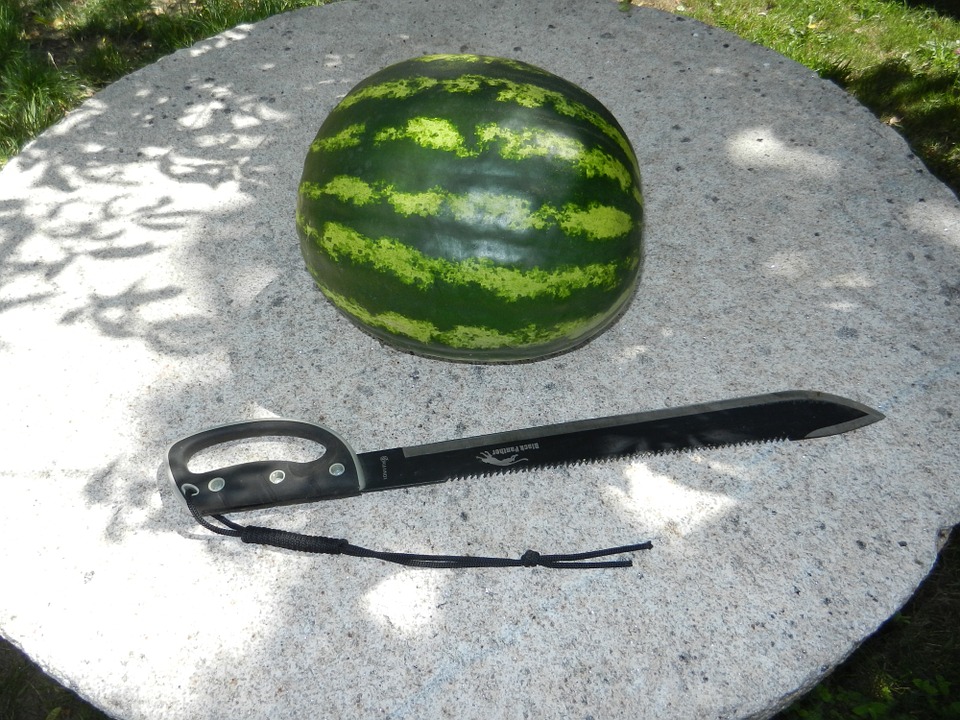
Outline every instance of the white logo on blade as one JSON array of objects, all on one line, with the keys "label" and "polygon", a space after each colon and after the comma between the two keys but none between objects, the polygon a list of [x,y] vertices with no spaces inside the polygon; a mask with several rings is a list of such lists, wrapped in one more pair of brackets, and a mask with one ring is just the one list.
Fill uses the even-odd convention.
[{"label": "white logo on blade", "polygon": [[494,457],[491,453],[485,451],[476,458],[485,463],[502,467],[510,466],[520,462],[528,461],[528,458],[519,458],[517,453],[509,457],[503,458]]},{"label": "white logo on blade", "polygon": [[522,462],[529,462],[528,458],[518,456],[521,451],[534,450],[539,450],[539,443],[529,443],[522,445],[509,447],[499,448],[492,451],[484,451],[476,457],[484,463],[500,467],[507,467]]}]

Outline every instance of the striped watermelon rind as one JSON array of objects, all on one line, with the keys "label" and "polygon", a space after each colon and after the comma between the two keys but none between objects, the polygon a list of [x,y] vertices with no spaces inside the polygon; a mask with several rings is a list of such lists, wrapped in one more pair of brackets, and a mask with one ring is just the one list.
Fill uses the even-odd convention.
[{"label": "striped watermelon rind", "polygon": [[395,347],[431,357],[479,362],[532,360],[570,350],[589,340],[617,319],[634,293],[642,265],[642,195],[637,161],[625,133],[609,111],[588,92],[542,69],[515,60],[471,55],[434,55],[404,61],[372,75],[354,87],[324,121],[307,155],[298,192],[296,223],[306,264],[322,293],[358,326]]}]

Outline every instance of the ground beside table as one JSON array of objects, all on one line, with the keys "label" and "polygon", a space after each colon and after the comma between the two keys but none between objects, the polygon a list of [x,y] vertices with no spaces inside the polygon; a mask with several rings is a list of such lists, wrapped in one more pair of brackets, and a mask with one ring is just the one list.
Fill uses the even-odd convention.
[{"label": "ground beside table", "polygon": [[[5,552],[0,574],[15,579],[0,597],[0,630],[56,677],[116,717],[569,716],[664,718],[764,716],[816,681],[907,599],[934,561],[938,530],[959,520],[957,428],[960,211],[955,198],[913,158],[904,142],[841,90],[788,59],[698,23],[644,8],[622,13],[615,2],[460,3],[401,0],[387,4],[346,2],[279,16],[199,44],[115,83],[38,139],[0,173],[2,268],[0,369],[10,412],[0,422],[5,449],[0,536]],[[621,321],[583,349],[550,360],[518,366],[461,366],[395,353],[357,331],[323,300],[302,265],[292,218],[302,158],[322,119],[354,83],[389,63],[424,53],[463,51],[523,58],[582,85],[609,106],[634,143],[643,173],[647,252],[639,294]],[[240,418],[284,416],[325,423],[351,440],[358,451],[798,387],[835,392],[879,408],[888,419],[858,432],[809,443],[730,449],[426,488],[254,515],[258,524],[346,537],[359,544],[398,551],[516,555],[528,548],[561,552],[653,539],[632,569],[596,572],[404,570],[368,560],[294,555],[211,536],[192,523],[169,488],[162,459],[169,443],[196,430]]]}]

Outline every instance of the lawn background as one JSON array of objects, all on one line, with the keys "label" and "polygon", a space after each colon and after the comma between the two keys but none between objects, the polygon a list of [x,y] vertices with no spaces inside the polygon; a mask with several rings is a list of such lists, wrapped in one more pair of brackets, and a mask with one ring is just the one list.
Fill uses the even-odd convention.
[{"label": "lawn background", "polygon": [[[645,5],[699,19],[781,52],[849,90],[883,122],[899,130],[931,171],[956,193],[960,190],[960,8],[955,0],[634,0],[634,4]],[[322,4],[322,0],[0,0],[0,168],[26,143],[103,86],[160,57],[236,25],[302,6]],[[917,719],[960,719],[960,530],[940,538],[946,544],[936,568],[910,602],[813,691],[779,715],[779,720]],[[0,640],[0,720],[102,719],[107,717],[53,681],[12,646]],[[633,11],[630,3],[620,2],[623,12]]]}]

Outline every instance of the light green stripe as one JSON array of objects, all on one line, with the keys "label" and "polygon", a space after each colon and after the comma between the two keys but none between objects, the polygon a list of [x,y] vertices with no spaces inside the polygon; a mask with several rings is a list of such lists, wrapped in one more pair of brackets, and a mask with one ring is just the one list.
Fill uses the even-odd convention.
[{"label": "light green stripe", "polygon": [[307,181],[301,183],[300,192],[317,200],[325,195],[331,195],[344,202],[359,206],[365,205],[378,199],[380,195],[373,187],[361,179],[351,176],[341,175],[334,178],[323,186]]},{"label": "light green stripe", "polygon": [[429,321],[410,318],[393,312],[379,313],[371,312],[355,301],[335,292],[324,285],[321,279],[315,276],[318,286],[334,305],[369,327],[379,328],[396,335],[404,336],[425,344],[439,344],[454,348],[480,350],[507,347],[518,348],[535,346],[553,342],[563,337],[576,338],[604,319],[602,314],[557,324],[549,327],[538,327],[532,324],[511,333],[506,333],[487,327],[459,325],[450,330],[442,330]]},{"label": "light green stripe", "polygon": [[629,232],[633,227],[633,223],[629,215],[619,209],[594,203],[584,209],[573,204],[568,204],[557,215],[557,221],[562,230],[569,235],[582,235],[594,240],[606,240],[621,237]]},{"label": "light green stripe", "polygon": [[330,137],[317,139],[311,144],[311,151],[323,151],[332,152],[356,146],[360,144],[360,139],[366,129],[364,123],[357,123],[349,126],[335,135]]},{"label": "light green stripe", "polygon": [[[402,100],[437,87],[447,93],[474,93],[485,86],[490,86],[498,80],[484,75],[467,73],[457,77],[440,80],[422,76],[391,80],[353,90],[345,96],[332,112],[342,111],[366,100]],[[445,59],[441,56],[433,56],[437,59]],[[420,60],[429,60],[429,56]]]},{"label": "light green stripe", "polygon": [[435,79],[426,77],[414,77],[405,79],[397,79],[374,85],[368,86],[349,92],[335,108],[333,112],[344,110],[362,101],[370,99],[405,99],[436,86],[440,82]]},{"label": "light green stripe", "polygon": [[522,232],[532,229],[543,230],[557,224],[567,235],[583,237],[591,241],[608,241],[625,236],[635,228],[630,215],[617,208],[594,203],[585,207],[570,203],[559,209],[547,203],[534,211],[528,200],[510,195],[477,191],[464,195],[449,193],[438,187],[419,193],[403,193],[384,183],[372,185],[359,178],[348,176],[337,176],[324,185],[306,181],[299,186],[301,194],[317,200],[329,195],[344,203],[361,206],[385,199],[402,216],[435,216],[447,211],[455,221],[475,226],[487,225],[514,232]]},{"label": "light green stripe", "polygon": [[600,114],[580,103],[569,99],[564,93],[548,89],[532,83],[526,83],[482,75],[465,74],[456,78],[439,80],[427,77],[416,77],[394,80],[361,88],[348,94],[333,111],[338,112],[365,100],[374,99],[405,99],[434,88],[450,93],[473,93],[485,86],[498,89],[497,101],[534,109],[549,104],[560,114],[588,122],[616,142],[628,157],[634,156],[629,142],[617,128]]},{"label": "light green stripe", "polygon": [[[411,141],[423,148],[452,153],[459,157],[476,157],[493,147],[503,159],[520,162],[533,158],[546,158],[566,163],[586,178],[605,177],[618,183],[623,191],[639,197],[638,189],[633,188],[633,177],[630,170],[621,162],[598,148],[587,149],[583,143],[564,134],[537,128],[516,131],[491,123],[477,125],[473,130],[477,144],[472,148],[468,146],[464,135],[449,119],[418,117],[411,119],[401,126],[384,128],[375,134],[373,141],[378,144],[400,141]],[[360,124],[349,127],[332,137],[315,141],[310,148],[317,152],[334,152],[359,145],[364,126]]]},{"label": "light green stripe", "polygon": [[581,103],[571,100],[562,92],[551,90],[529,83],[522,83],[506,80],[491,80],[489,85],[501,88],[496,99],[500,102],[514,103],[523,107],[534,108],[550,105],[560,114],[588,122],[596,127],[618,144],[627,156],[632,156],[632,151],[628,141],[618,129],[600,114],[588,108]]},{"label": "light green stripe", "polygon": [[448,62],[462,64],[502,65],[526,73],[553,77],[557,77],[546,70],[522,61],[499,57],[464,54],[435,54],[410,59],[414,62],[428,63],[439,62]]},{"label": "light green stripe", "polygon": [[477,126],[475,131],[480,149],[485,149],[489,144],[499,143],[501,157],[512,160],[524,160],[530,158],[549,157],[576,163],[586,150],[581,142],[564,134],[537,128],[530,128],[519,131],[505,128],[495,123],[490,123]]},{"label": "light green stripe", "polygon": [[416,117],[409,120],[403,128],[388,127],[383,129],[374,136],[375,144],[406,139],[411,140],[421,147],[455,153],[462,157],[471,156],[477,154],[466,148],[464,137],[460,133],[456,126],[449,120],[441,118]]},{"label": "light green stripe", "polygon": [[425,217],[434,216],[439,214],[448,195],[438,187],[427,191],[415,193],[407,193],[396,190],[391,186],[387,186],[381,192],[396,212],[406,217],[414,216]]},{"label": "light green stripe", "polygon": [[571,164],[581,173],[589,178],[600,176],[609,178],[619,183],[624,192],[628,191],[633,183],[631,172],[619,161],[597,148],[587,149],[582,142],[563,134],[537,128],[518,131],[504,128],[494,123],[479,125],[475,129],[479,148],[483,151],[488,145],[496,143],[499,148],[499,154],[505,159],[521,161],[530,158],[548,158],[560,160]]},{"label": "light green stripe", "polygon": [[332,222],[325,223],[321,231],[313,227],[298,213],[297,221],[300,228],[321,250],[335,261],[345,258],[352,262],[371,266],[381,273],[392,275],[403,283],[425,290],[438,281],[460,286],[475,285],[497,297],[509,301],[542,297],[567,298],[576,291],[592,288],[610,289],[616,286],[620,262],[594,263],[583,266],[571,266],[552,271],[537,268],[523,270],[497,265],[492,260],[472,258],[458,262],[426,255],[394,238],[369,238],[343,224]]},{"label": "light green stripe", "polygon": [[298,218],[301,227],[320,249],[337,262],[344,257],[358,264],[372,265],[379,272],[392,275],[405,284],[424,289],[432,285],[436,279],[436,270],[433,266],[435,262],[396,239],[384,237],[374,240],[369,239],[346,226],[338,223],[326,223],[322,233]]}]

